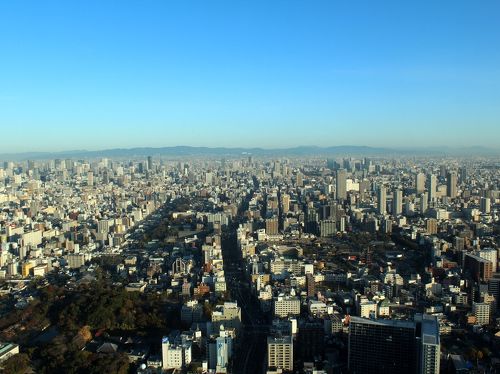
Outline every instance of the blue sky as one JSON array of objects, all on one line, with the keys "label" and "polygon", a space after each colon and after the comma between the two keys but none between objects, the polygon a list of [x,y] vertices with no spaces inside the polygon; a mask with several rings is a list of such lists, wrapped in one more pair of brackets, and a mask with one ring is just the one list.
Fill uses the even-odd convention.
[{"label": "blue sky", "polygon": [[334,145],[351,144],[377,146],[481,145],[500,148],[500,2],[496,0],[468,1],[293,1],[237,1],[21,1],[0,1],[0,152],[11,152],[175,145],[286,147],[298,145]]}]

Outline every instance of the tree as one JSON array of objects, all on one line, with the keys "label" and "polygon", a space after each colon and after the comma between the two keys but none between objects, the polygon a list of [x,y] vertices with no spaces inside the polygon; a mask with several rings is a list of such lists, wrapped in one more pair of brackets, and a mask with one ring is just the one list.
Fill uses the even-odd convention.
[{"label": "tree", "polygon": [[30,360],[28,354],[21,353],[16,355],[12,356],[8,359],[7,359],[3,365],[3,373],[8,374],[24,374],[30,370]]}]

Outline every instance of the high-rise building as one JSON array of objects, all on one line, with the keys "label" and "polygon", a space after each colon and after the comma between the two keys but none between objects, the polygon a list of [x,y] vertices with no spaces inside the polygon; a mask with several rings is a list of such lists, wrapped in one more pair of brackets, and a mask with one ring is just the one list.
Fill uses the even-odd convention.
[{"label": "high-rise building", "polygon": [[476,318],[476,323],[480,325],[487,325],[490,323],[491,313],[492,308],[490,303],[478,303],[474,302],[472,310],[474,315]]},{"label": "high-rise building", "polygon": [[98,221],[98,233],[101,234],[106,234],[106,236],[109,232],[109,221],[105,219],[106,220],[102,220]]},{"label": "high-rise building", "polygon": [[296,177],[296,186],[299,187],[303,187],[303,177],[301,173],[299,172],[297,172]]},{"label": "high-rise building", "polygon": [[456,198],[457,194],[457,175],[455,172],[451,172],[447,174],[447,196],[451,198]]},{"label": "high-rise building", "polygon": [[418,349],[417,347],[419,361],[417,367],[417,372],[420,374],[439,374],[440,370],[440,347],[439,324],[435,316],[421,314],[417,314],[414,319],[416,324],[417,339]]},{"label": "high-rise building", "polygon": [[430,218],[426,220],[426,229],[428,234],[433,235],[437,234],[438,230],[437,220],[433,218]]},{"label": "high-rise building", "polygon": [[168,337],[164,337],[162,340],[162,366],[164,370],[171,369],[180,369],[190,364],[192,355],[192,342],[187,342],[178,344],[172,343]]},{"label": "high-rise building", "polygon": [[377,209],[379,214],[386,214],[387,199],[386,196],[386,187],[383,185],[379,186],[378,195]]},{"label": "high-rise building", "polygon": [[466,182],[468,177],[467,168],[465,167],[460,167],[459,170],[459,181],[460,183],[464,183]]},{"label": "high-rise building", "polygon": [[420,197],[420,212],[421,214],[425,214],[427,212],[428,206],[428,194],[426,193],[422,193]]},{"label": "high-rise building", "polygon": [[328,220],[324,220],[320,221],[320,233],[321,237],[331,237],[335,235],[337,230],[336,229],[336,221],[331,219],[326,219]]},{"label": "high-rise building", "polygon": [[347,174],[345,169],[341,169],[337,171],[336,176],[336,199],[339,200],[346,200],[347,198]]},{"label": "high-rise building", "polygon": [[350,317],[348,352],[348,368],[352,374],[364,373],[385,373],[390,374],[394,373],[439,374],[440,345],[439,334],[439,326],[435,317],[429,316],[416,315],[414,321],[364,319],[359,317]]},{"label": "high-rise building", "polygon": [[415,175],[415,183],[416,193],[419,194],[423,193],[425,190],[425,174],[421,173],[419,173]]},{"label": "high-rise building", "polygon": [[323,355],[325,346],[324,341],[324,321],[320,319],[318,320],[313,320],[301,321],[297,338],[297,346],[301,359],[307,361],[314,361],[315,358]]},{"label": "high-rise building", "polygon": [[283,213],[285,214],[289,212],[290,206],[290,195],[286,194],[283,194],[282,197],[282,205]]},{"label": "high-rise building", "polygon": [[436,198],[437,182],[436,176],[430,173],[427,177],[427,183],[428,201],[430,202],[434,202]]},{"label": "high-rise building", "polygon": [[267,337],[268,359],[268,369],[280,369],[288,371],[293,371],[293,341],[291,336],[285,336],[281,337]]},{"label": "high-rise building", "polygon": [[496,273],[497,271],[498,255],[498,251],[494,248],[486,248],[479,250],[477,254],[482,258],[491,262],[492,264],[492,273]]},{"label": "high-rise building", "polygon": [[153,161],[152,156],[148,156],[147,159],[147,170],[151,171],[153,168]]},{"label": "high-rise building", "polygon": [[400,215],[402,212],[403,201],[403,197],[402,190],[401,190],[398,188],[394,191],[393,196],[393,215]]},{"label": "high-rise building", "polygon": [[472,254],[466,253],[464,259],[464,270],[477,282],[487,282],[492,276],[492,262],[488,260]]},{"label": "high-rise building", "polygon": [[491,199],[486,197],[482,197],[484,198],[481,198],[480,205],[481,212],[484,214],[490,214],[491,210]]},{"label": "high-rise building", "polygon": [[223,373],[227,372],[228,365],[231,358],[232,352],[232,338],[225,330],[221,329],[220,336],[216,338],[216,373]]},{"label": "high-rise building", "polygon": [[88,186],[92,187],[94,184],[94,176],[92,171],[89,171],[87,174],[87,182]]},{"label": "high-rise building", "polygon": [[274,218],[270,218],[266,219],[266,234],[269,235],[278,235],[279,231],[279,222],[277,217],[272,217]]},{"label": "high-rise building", "polygon": [[309,273],[310,274],[306,274],[306,278],[307,296],[310,297],[314,297],[316,293],[316,286],[315,282],[314,275]]}]

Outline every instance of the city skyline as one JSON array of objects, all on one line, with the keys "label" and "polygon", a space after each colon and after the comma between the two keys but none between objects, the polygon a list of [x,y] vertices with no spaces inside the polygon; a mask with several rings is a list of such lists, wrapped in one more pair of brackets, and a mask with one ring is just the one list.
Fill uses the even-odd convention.
[{"label": "city skyline", "polygon": [[6,3],[1,5],[0,28],[4,57],[0,62],[0,128],[5,136],[2,152],[89,150],[116,148],[176,146],[243,147],[280,148],[307,145],[326,146],[348,144],[396,148],[407,145],[460,147],[474,145],[498,148],[500,107],[500,53],[494,47],[500,40],[496,19],[500,6],[497,2],[486,1],[479,7],[463,2],[449,2],[409,4],[393,3],[385,10],[377,4],[343,5],[319,2],[313,5],[302,2],[253,2],[249,4],[192,2],[183,4],[152,2],[146,6],[131,2],[109,3]]}]

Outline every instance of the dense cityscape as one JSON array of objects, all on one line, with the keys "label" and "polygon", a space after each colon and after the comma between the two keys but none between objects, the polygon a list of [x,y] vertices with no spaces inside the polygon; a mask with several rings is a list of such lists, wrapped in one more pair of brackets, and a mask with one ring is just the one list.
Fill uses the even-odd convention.
[{"label": "dense cityscape", "polygon": [[367,156],[264,157],[247,154],[224,157],[168,157],[159,155],[130,158],[46,159],[7,161],[0,165],[0,365],[5,373],[308,373],[494,373],[500,370],[500,272],[497,267],[500,232],[500,163],[497,157]]},{"label": "dense cityscape", "polygon": [[0,374],[500,374],[500,0],[341,1],[323,0],[118,0],[21,0],[0,3]]}]

